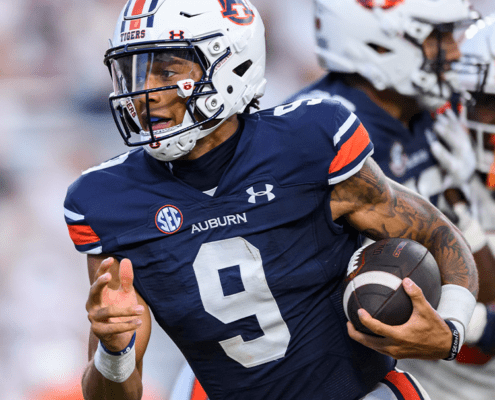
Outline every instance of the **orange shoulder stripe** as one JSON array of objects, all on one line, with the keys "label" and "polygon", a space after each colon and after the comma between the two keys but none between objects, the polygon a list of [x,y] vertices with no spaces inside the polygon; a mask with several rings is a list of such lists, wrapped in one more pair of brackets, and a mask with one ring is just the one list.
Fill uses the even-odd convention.
[{"label": "orange shoulder stripe", "polygon": [[69,234],[71,238],[75,245],[84,245],[101,241],[97,234],[93,231],[91,227],[87,225],[68,225]]},{"label": "orange shoulder stripe", "polygon": [[356,159],[370,143],[370,139],[368,133],[362,124],[360,124],[354,133],[341,147],[337,155],[332,162],[329,169],[329,174],[340,170],[347,165]]}]

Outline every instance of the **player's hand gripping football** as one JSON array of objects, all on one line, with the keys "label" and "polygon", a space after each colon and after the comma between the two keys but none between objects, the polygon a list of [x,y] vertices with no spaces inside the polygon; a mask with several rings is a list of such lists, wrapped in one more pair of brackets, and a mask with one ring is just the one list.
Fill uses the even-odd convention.
[{"label": "player's hand gripping football", "polygon": [[[134,333],[142,322],[139,317],[144,311],[144,307],[138,304],[136,293],[133,284],[133,271],[131,261],[127,259],[123,259],[118,266],[118,261],[111,257],[102,261],[96,273],[96,278],[90,289],[89,297],[86,306],[93,333],[97,336],[110,351],[119,351],[125,348],[129,343]],[[117,263],[119,279],[119,284],[111,285],[115,288],[110,288],[110,282],[114,283],[109,269]]]},{"label": "player's hand gripping football", "polygon": [[387,325],[373,318],[363,309],[359,309],[359,317],[362,324],[381,337],[376,337],[359,332],[353,326],[351,322],[347,322],[348,332],[351,338],[372,349],[397,359],[407,358],[430,359],[442,359],[448,357],[452,342],[452,335],[450,329],[444,321],[426,300],[420,288],[409,278],[404,278],[403,284],[404,289],[411,299],[413,306],[413,312],[406,324],[394,326]]}]

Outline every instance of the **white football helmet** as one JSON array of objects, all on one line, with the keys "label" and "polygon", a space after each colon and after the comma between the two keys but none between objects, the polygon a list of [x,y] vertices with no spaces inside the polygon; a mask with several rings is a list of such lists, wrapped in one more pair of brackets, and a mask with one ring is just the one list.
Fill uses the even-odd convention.
[{"label": "white football helmet", "polygon": [[331,71],[346,73],[356,73],[367,79],[377,90],[392,89],[406,96],[416,97],[432,111],[443,105],[457,88],[455,74],[451,71],[445,72],[445,61],[440,50],[436,61],[427,61],[422,48],[422,44],[432,31],[449,32],[461,27],[466,29],[474,16],[468,0],[315,0],[317,53],[321,67]]},{"label": "white football helmet", "polygon": [[[154,157],[163,161],[170,161],[185,155],[193,149],[197,140],[211,133],[224,121],[235,113],[242,113],[252,100],[262,96],[265,88],[265,44],[264,25],[258,12],[249,0],[129,0],[120,14],[110,48],[106,53],[104,61],[112,75],[114,90],[109,99],[112,112],[118,128],[128,146],[143,146]],[[154,115],[149,98],[161,94],[172,89],[181,99],[187,99],[185,115],[181,124],[173,126]],[[173,72],[163,69],[172,63],[196,64],[202,69],[202,78],[173,80]],[[157,73],[163,72],[163,78],[156,79]],[[142,111],[138,112],[137,101],[141,104]]]},{"label": "white football helmet", "polygon": [[473,24],[466,32],[466,38],[461,45],[462,58],[457,67],[461,87],[472,95],[472,99],[467,105],[467,125],[474,134],[476,155],[477,155],[477,168],[480,172],[488,173],[494,161],[495,137],[495,123],[486,123],[481,121],[481,106],[495,111],[495,13]]}]

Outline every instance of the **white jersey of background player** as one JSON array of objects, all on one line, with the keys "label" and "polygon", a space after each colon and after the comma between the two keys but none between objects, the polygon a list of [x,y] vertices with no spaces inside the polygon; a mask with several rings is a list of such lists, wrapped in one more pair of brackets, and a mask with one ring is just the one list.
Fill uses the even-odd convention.
[{"label": "white jersey of background player", "polygon": [[[467,124],[471,132],[477,157],[477,173],[472,178],[466,192],[470,206],[470,212],[466,208],[457,210],[462,217],[458,224],[475,251],[486,244],[495,252],[495,159],[494,155],[495,143],[495,13],[472,26],[466,33],[466,39],[461,47],[465,63],[459,64],[460,79],[463,87],[473,95],[473,100],[467,106]],[[487,309],[482,303],[478,304],[468,329],[467,340],[473,347],[465,346],[455,362],[404,360],[399,362],[399,366],[409,371],[417,377],[428,392],[432,400],[495,400],[495,335],[494,331],[495,309],[492,302]],[[484,348],[488,354],[482,354],[474,345],[482,341],[487,342],[487,337],[492,341],[491,349]],[[455,137],[445,137],[447,144],[457,142]],[[492,265],[491,275],[495,275],[495,265]],[[487,301],[490,296],[490,287],[487,291]]]}]

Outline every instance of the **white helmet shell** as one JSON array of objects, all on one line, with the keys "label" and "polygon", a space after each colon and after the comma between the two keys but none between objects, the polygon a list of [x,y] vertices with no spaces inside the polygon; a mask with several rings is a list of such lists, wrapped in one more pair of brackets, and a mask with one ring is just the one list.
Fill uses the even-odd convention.
[{"label": "white helmet shell", "polygon": [[[444,24],[459,23],[469,19],[472,15],[468,0],[315,0],[317,53],[321,66],[330,71],[346,73],[356,73],[364,77],[378,90],[390,88],[406,96],[419,96],[428,95],[441,98],[438,103],[442,106],[452,93],[445,93],[439,86],[436,74],[423,69],[425,61],[421,45],[428,36],[435,28]],[[444,80],[453,80],[448,84],[455,86],[454,74],[445,74]],[[378,52],[376,47],[387,48],[387,52]],[[432,104],[433,109],[439,105]]]},{"label": "white helmet shell", "polygon": [[[105,63],[110,66],[113,60],[125,56],[163,49],[194,48],[204,67],[202,80],[194,83],[194,90],[175,87],[181,97],[190,96],[190,112],[186,112],[182,124],[151,134],[142,128],[136,119],[121,116],[125,108],[129,109],[130,93],[120,93],[120,98],[115,98],[116,92],[111,95],[111,102],[116,122],[127,145],[143,145],[150,154],[160,160],[169,161],[180,157],[192,150],[197,140],[213,132],[221,123],[234,114],[243,112],[253,99],[261,97],[264,93],[266,82],[264,77],[266,57],[264,27],[259,13],[249,0],[129,0],[119,16],[112,42],[112,47],[106,54]],[[132,142],[129,138],[138,135],[142,140]],[[212,126],[204,127],[211,119],[217,122]],[[195,120],[196,113],[203,115],[203,120]]]},{"label": "white helmet shell", "polygon": [[[460,84],[463,89],[473,93],[478,92],[495,95],[495,13],[478,21],[468,28],[465,35],[465,39],[461,44],[462,62],[466,68],[460,70],[459,76]],[[476,69],[477,65],[481,68]]]}]

